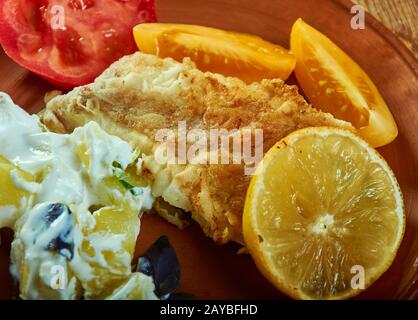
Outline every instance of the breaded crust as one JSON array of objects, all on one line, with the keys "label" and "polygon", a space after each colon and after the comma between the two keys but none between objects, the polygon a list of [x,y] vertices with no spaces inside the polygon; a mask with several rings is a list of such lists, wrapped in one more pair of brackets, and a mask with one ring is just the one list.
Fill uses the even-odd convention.
[{"label": "breaded crust", "polygon": [[144,163],[153,180],[153,192],[155,196],[160,197],[172,205],[190,212],[192,216],[201,226],[205,233],[219,243],[225,243],[232,240],[242,243],[241,219],[247,189],[251,176],[244,174],[244,164],[169,164],[156,162],[156,153],[161,144],[154,138],[159,129],[172,129],[177,132],[179,121],[186,121],[187,129],[201,129],[207,131],[214,128],[221,128],[226,130],[256,128],[263,130],[263,148],[265,152],[279,140],[296,129],[312,126],[334,126],[353,129],[348,123],[335,119],[332,115],[318,111],[309,105],[298,93],[297,87],[286,85],[282,80],[266,80],[248,85],[238,79],[199,71],[189,59],[179,63],[171,59],[161,59],[155,56],[137,53],[118,60],[90,85],[77,88],[65,95],[56,96],[49,101],[42,115],[42,121],[50,130],[58,132],[70,132],[75,128],[93,120],[97,122],[109,133],[120,137],[140,149],[144,158]]}]

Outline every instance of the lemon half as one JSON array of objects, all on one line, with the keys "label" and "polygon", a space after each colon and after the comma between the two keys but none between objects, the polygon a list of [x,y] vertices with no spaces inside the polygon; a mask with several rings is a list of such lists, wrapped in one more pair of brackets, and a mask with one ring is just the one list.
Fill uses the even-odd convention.
[{"label": "lemon half", "polygon": [[363,140],[349,131],[334,128],[323,127],[298,130],[277,143],[264,157],[251,181],[246,200],[243,219],[243,231],[246,244],[260,271],[280,290],[296,299],[343,299],[356,295],[369,286],[388,269],[394,258],[403,236],[405,225],[403,198],[395,176],[383,158]]}]

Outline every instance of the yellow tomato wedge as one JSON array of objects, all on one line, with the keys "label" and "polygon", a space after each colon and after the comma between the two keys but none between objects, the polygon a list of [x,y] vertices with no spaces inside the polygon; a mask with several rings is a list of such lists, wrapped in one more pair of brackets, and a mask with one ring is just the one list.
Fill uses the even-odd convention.
[{"label": "yellow tomato wedge", "polygon": [[405,222],[403,198],[395,176],[383,158],[363,140],[352,133],[341,129],[322,127],[298,130],[276,144],[264,157],[251,181],[245,203],[243,219],[243,231],[245,242],[260,271],[279,289],[290,296],[299,299],[343,299],[359,294],[385,272],[393,261],[404,234]]},{"label": "yellow tomato wedge", "polygon": [[314,106],[332,114],[337,118],[349,121],[358,129],[358,133],[374,147],[378,147],[388,144],[394,140],[398,133],[397,126],[389,109],[376,87],[363,69],[342,50],[327,37],[306,23],[302,19],[298,19],[293,26],[291,34],[291,51],[295,54],[297,62],[295,70],[296,76],[307,98]]},{"label": "yellow tomato wedge", "polygon": [[265,79],[278,78],[286,80],[293,71],[295,66],[295,57],[287,50],[279,46],[266,41],[256,36],[200,26],[179,24],[146,23],[136,26],[133,30],[135,40],[139,49],[144,53],[155,54],[161,57],[170,57],[178,61],[182,61],[184,57],[190,57],[201,71],[207,71],[240,78],[248,83]]}]

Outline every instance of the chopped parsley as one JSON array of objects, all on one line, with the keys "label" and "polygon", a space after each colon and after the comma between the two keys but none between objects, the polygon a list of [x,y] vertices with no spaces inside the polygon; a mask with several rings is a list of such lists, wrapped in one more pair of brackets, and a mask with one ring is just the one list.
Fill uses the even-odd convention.
[{"label": "chopped parsley", "polygon": [[119,181],[124,188],[129,191],[132,195],[137,196],[141,194],[142,194],[142,192],[141,188],[136,187],[131,184],[127,181],[126,180],[126,174],[122,167],[120,163],[116,161],[115,160],[112,164],[113,168],[113,171],[112,169],[114,175]]}]

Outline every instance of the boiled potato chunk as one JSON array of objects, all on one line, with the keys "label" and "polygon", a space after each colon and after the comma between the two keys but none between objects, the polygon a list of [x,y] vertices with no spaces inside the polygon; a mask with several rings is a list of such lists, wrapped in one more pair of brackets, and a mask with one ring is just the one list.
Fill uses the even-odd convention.
[{"label": "boiled potato chunk", "polygon": [[12,227],[22,211],[28,206],[33,190],[30,190],[35,187],[35,177],[29,173],[22,170],[0,155],[0,228],[7,227]]},{"label": "boiled potato chunk", "polygon": [[86,255],[90,257],[90,264],[93,269],[93,278],[87,281],[85,297],[88,299],[102,299],[110,295],[115,289],[123,284],[131,273],[131,262],[133,258],[136,242],[140,227],[140,220],[136,211],[129,208],[103,207],[94,213],[96,224],[91,234],[87,235],[86,239],[83,244],[82,249]]}]

